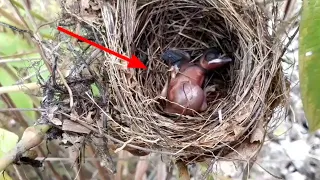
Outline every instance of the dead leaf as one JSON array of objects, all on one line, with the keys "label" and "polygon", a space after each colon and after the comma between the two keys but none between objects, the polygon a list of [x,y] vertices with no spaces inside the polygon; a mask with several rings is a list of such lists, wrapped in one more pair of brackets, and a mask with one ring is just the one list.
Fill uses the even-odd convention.
[{"label": "dead leaf", "polygon": [[49,108],[48,113],[48,117],[50,121],[54,118],[54,114],[57,109],[58,111],[58,106],[51,106],[53,107]]},{"label": "dead leaf", "polygon": [[96,11],[101,9],[98,3],[93,1],[90,1],[89,4],[91,5],[91,9]]},{"label": "dead leaf", "polygon": [[62,125],[62,121],[61,120],[57,118],[53,118],[53,120],[52,118],[50,122],[58,126],[61,126]]},{"label": "dead leaf", "polygon": [[92,9],[96,11],[100,10],[101,9],[100,6],[96,5],[95,5],[91,7],[93,8]]},{"label": "dead leaf", "polygon": [[66,144],[69,142],[71,144],[80,143],[82,144],[84,140],[84,138],[85,137],[76,135],[72,135],[65,133],[63,133],[62,136],[62,141],[65,145]]},{"label": "dead leaf", "polygon": [[96,111],[92,111],[88,112],[88,113],[85,119],[86,119],[86,122],[91,123],[95,122],[94,121],[92,118],[92,114],[96,113],[94,112]]},{"label": "dead leaf", "polygon": [[87,134],[89,134],[91,130],[86,127],[85,127],[78,123],[70,120],[65,119],[63,122],[62,129],[64,131],[68,131],[80,133]]},{"label": "dead leaf", "polygon": [[79,116],[77,112],[73,109],[72,109],[70,117],[71,120],[75,121],[79,119]]},{"label": "dead leaf", "polygon": [[98,18],[94,15],[86,15],[81,17],[83,18],[83,19],[90,22],[96,22],[94,21]]},{"label": "dead leaf", "polygon": [[254,102],[251,98],[241,105],[239,105],[241,108],[235,116],[235,120],[239,123],[242,123],[246,118],[250,116],[251,113],[254,106]]},{"label": "dead leaf", "polygon": [[247,140],[246,140],[238,147],[232,152],[230,153],[226,156],[225,157],[229,159],[235,159],[244,160],[246,161],[250,159],[256,155],[259,151],[260,149],[261,143],[255,142],[256,143],[251,143]]},{"label": "dead leaf", "polygon": [[233,125],[233,130],[235,139],[236,139],[242,135],[243,135],[245,128],[236,124]]},{"label": "dead leaf", "polygon": [[83,9],[87,9],[91,6],[89,6],[89,1],[91,0],[81,0],[81,8]]},{"label": "dead leaf", "polygon": [[263,120],[261,119],[258,124],[256,128],[253,132],[250,137],[250,141],[251,143],[256,142],[261,142],[259,143],[263,142],[264,137],[265,133],[265,129],[263,125]]},{"label": "dead leaf", "polygon": [[239,112],[235,117],[236,121],[239,123],[243,122],[243,121],[251,114],[247,112],[243,114],[242,113],[242,112]]},{"label": "dead leaf", "polygon": [[67,5],[65,6],[69,6],[73,4],[75,2],[72,0],[66,0],[65,4]]}]

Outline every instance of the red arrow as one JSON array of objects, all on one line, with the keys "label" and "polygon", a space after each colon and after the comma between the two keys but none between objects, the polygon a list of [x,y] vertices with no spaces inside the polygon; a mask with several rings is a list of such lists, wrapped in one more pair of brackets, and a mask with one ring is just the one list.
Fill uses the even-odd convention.
[{"label": "red arrow", "polygon": [[127,57],[109,49],[105,47],[87,39],[70,31],[59,26],[58,27],[57,29],[62,32],[80,40],[89,44],[110,54],[111,54],[119,58],[129,62],[130,63],[126,66],[129,68],[138,68],[147,69],[147,67],[134,55],[131,56],[131,58]]}]

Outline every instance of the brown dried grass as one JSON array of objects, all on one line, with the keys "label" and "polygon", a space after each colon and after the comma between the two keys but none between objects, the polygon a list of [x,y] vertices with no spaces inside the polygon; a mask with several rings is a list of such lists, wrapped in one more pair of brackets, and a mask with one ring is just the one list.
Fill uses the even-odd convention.
[{"label": "brown dried grass", "polygon": [[[109,106],[103,105],[104,113],[100,112],[108,117],[108,128],[104,129],[95,123],[81,122],[88,127],[98,133],[104,132],[117,146],[134,152],[136,148],[143,151],[164,153],[190,161],[199,161],[203,158],[223,157],[232,152],[236,152],[236,157],[243,157],[241,153],[245,149],[249,158],[254,154],[264,138],[266,126],[272,117],[274,108],[285,99],[286,85],[280,62],[283,51],[283,47],[276,32],[277,24],[268,25],[268,20],[275,20],[267,17],[261,8],[252,0],[182,0],[124,1],[120,0],[116,2],[104,3],[97,3],[101,6],[100,24],[81,19],[79,14],[71,16],[97,30],[102,37],[104,46],[127,56],[136,55],[148,66],[148,70],[140,70],[126,69],[126,65],[116,57],[105,53],[95,66],[100,68],[99,74],[107,83],[96,80],[107,92],[105,97]],[[231,54],[235,61],[230,65],[214,73],[207,85],[218,84],[218,89],[214,92],[208,94],[209,107],[206,111],[195,116],[168,115],[162,112],[164,98],[160,98],[160,93],[168,77],[168,68],[159,57],[168,48],[178,48],[188,51],[195,57],[201,55],[202,50],[214,46],[220,47],[225,52]],[[79,116],[85,117],[88,112],[82,105],[76,111]],[[85,101],[91,109],[100,102],[90,103],[79,95],[78,104]],[[95,107],[99,112],[101,107]]]}]

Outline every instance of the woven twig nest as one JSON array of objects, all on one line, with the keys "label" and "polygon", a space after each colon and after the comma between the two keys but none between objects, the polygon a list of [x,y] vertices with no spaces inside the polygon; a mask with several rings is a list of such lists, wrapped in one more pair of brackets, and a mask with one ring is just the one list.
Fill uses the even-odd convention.
[{"label": "woven twig nest", "polygon": [[[60,108],[75,121],[96,134],[104,134],[118,148],[127,150],[136,155],[143,155],[152,152],[158,152],[190,161],[199,161],[205,158],[222,157],[247,158],[254,154],[263,140],[266,130],[266,126],[272,117],[274,110],[282,99],[285,91],[284,78],[280,64],[280,57],[283,50],[281,44],[277,42],[273,29],[268,26],[269,20],[253,0],[165,0],[145,1],[141,0],[137,2],[128,1],[108,2],[97,1],[88,4],[82,9],[74,4],[65,4],[64,20],[70,18],[74,21],[80,22],[81,27],[85,29],[87,33],[83,34],[111,49],[128,57],[134,54],[143,61],[148,69],[128,69],[123,61],[108,53],[93,58],[94,49],[80,60],[72,62],[81,62],[85,60],[92,68],[90,72],[90,81],[75,81],[75,75],[70,75],[67,79],[73,93],[73,109]],[[233,58],[233,62],[214,72],[206,83],[205,88],[216,86],[215,91],[207,93],[208,107],[206,111],[190,116],[167,114],[163,112],[163,106],[165,99],[161,98],[160,94],[165,83],[169,77],[168,67],[161,58],[161,53],[170,48],[176,48],[189,52],[193,58],[200,57],[205,48],[218,47]],[[94,81],[102,92],[98,97],[89,98],[85,93]],[[70,92],[65,90],[65,96],[59,95],[60,102],[64,102],[64,107],[68,107],[70,100]],[[76,55],[71,58],[68,54],[68,61],[80,58]],[[72,128],[61,128],[67,132],[76,131]],[[79,130],[77,134],[85,134]],[[67,27],[72,30],[72,25]]]}]

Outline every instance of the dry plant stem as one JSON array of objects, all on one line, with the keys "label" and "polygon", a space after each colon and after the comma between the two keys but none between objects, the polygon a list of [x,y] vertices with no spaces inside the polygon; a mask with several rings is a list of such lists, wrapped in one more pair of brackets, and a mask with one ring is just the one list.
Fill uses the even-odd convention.
[{"label": "dry plant stem", "polygon": [[[125,164],[124,166],[124,161],[118,161],[117,164],[117,168],[116,166],[117,172],[115,176],[115,180],[120,180],[124,179],[122,177],[123,172],[122,174]],[[125,157],[125,153],[122,149],[119,153],[118,151],[118,159],[123,159]]]},{"label": "dry plant stem", "polygon": [[[27,122],[23,116],[24,115],[20,112],[17,111],[13,112],[12,111],[11,115],[15,120],[16,121],[23,127],[28,127],[28,123]],[[12,99],[11,98],[8,94],[2,94],[1,96],[0,94],[0,99],[5,103],[7,107],[10,107],[15,108],[16,106]],[[0,82],[0,88],[2,87]],[[9,114],[8,116],[10,116]]]},{"label": "dry plant stem", "polygon": [[70,109],[72,109],[73,105],[73,101],[74,103],[73,99],[73,95],[72,91],[63,75],[59,68],[57,68],[57,71],[60,76],[61,79],[63,84],[64,84],[67,89],[68,93],[69,93],[70,103]]},{"label": "dry plant stem", "polygon": [[15,18],[13,18],[15,17],[5,11],[1,8],[0,9],[0,14],[1,14],[6,18],[12,22],[19,27],[24,27],[24,26],[20,21]]},{"label": "dry plant stem", "polygon": [[0,87],[0,95],[6,93],[19,92],[19,91],[23,92],[27,90],[38,90],[40,87],[40,85],[36,83],[26,83],[28,84],[16,85],[10,86]]},{"label": "dry plant stem", "polygon": [[[56,171],[52,164],[52,163],[47,161],[47,163],[46,161],[47,165],[52,172],[56,180],[63,180],[63,179],[60,174]],[[37,149],[40,156],[44,157],[46,156],[42,148],[40,147],[37,148]]]},{"label": "dry plant stem", "polygon": [[[44,53],[44,51],[42,51],[42,47],[41,44],[42,38],[40,34],[41,33],[36,32],[35,37],[34,34],[32,39],[35,41],[37,49],[43,59],[45,65],[48,70],[49,70],[50,74],[52,73],[52,70],[49,63],[47,62],[49,62],[46,57]],[[15,6],[12,0],[8,0],[12,6],[16,13],[19,17],[25,27],[26,28],[30,31],[31,31],[30,27],[28,25],[25,20],[22,16],[21,14]],[[30,13],[30,12],[26,6],[24,0],[23,3],[25,9],[27,13],[27,15],[31,21],[35,31],[36,29],[37,31],[36,25]]]},{"label": "dry plant stem", "polygon": [[167,174],[166,167],[167,165],[159,159],[158,161],[157,168],[157,173],[156,177],[158,177],[155,179],[160,180],[166,180]]},{"label": "dry plant stem", "polygon": [[48,125],[34,125],[36,126],[29,127],[25,130],[20,141],[18,143],[15,148],[8,152],[5,156],[0,159],[0,172],[6,169],[9,165],[13,163],[24,153],[32,148],[36,147],[36,146],[40,145],[45,137],[45,133],[52,127]]},{"label": "dry plant stem", "polygon": [[33,55],[37,55],[39,52],[35,50],[33,50],[23,53],[19,53],[12,55],[4,56],[0,56],[1,59],[7,59],[16,58],[20,58],[24,56],[31,55],[29,56]]},{"label": "dry plant stem", "polygon": [[[31,23],[33,30],[36,30],[37,28],[37,26],[33,17],[30,12],[29,8],[27,7],[26,2],[25,0],[22,0],[22,3],[25,11],[28,18]],[[36,34],[38,35],[36,36],[41,37],[39,33]],[[40,39],[41,41],[41,38]]]},{"label": "dry plant stem", "polygon": [[[41,45],[42,38],[41,34],[37,31],[37,26],[33,17],[30,12],[29,7],[28,9],[25,0],[22,0],[22,3],[25,10],[27,16],[29,20],[30,21],[33,28],[33,31],[35,31],[34,38],[36,39],[37,47],[37,48],[41,55],[46,66],[50,73],[52,73],[51,68],[44,54],[40,45]],[[15,12],[19,15],[20,18],[28,28],[30,30],[32,30],[28,26],[25,21],[21,16],[19,12]],[[14,6],[11,0],[10,0],[13,6]]]},{"label": "dry plant stem", "polygon": [[[151,2],[139,1],[137,6],[131,1],[123,1],[119,0],[105,5],[106,11],[102,13],[104,17],[100,27],[105,28],[105,32],[102,36],[105,45],[109,48],[124,54],[135,54],[145,56],[148,66],[148,71],[133,71],[121,68],[117,59],[104,53],[104,60],[96,60],[94,64],[87,64],[96,67],[104,65],[99,75],[103,76],[108,83],[99,85],[107,91],[111,106],[102,106],[86,92],[80,92],[80,96],[74,92],[74,103],[97,105],[93,110],[100,110],[107,116],[111,126],[105,130],[104,136],[116,143],[120,150],[126,146],[145,151],[166,154],[172,154],[176,158],[186,160],[192,159],[196,161],[204,157],[214,158],[219,150],[231,149],[236,152],[238,151],[233,144],[241,143],[252,134],[256,141],[262,141],[262,135],[253,135],[249,129],[257,128],[257,123],[262,114],[268,116],[265,121],[269,121],[273,108],[267,105],[277,99],[283,99],[283,88],[279,87],[284,78],[279,63],[279,55],[282,49],[277,41],[266,31],[269,21],[252,0],[223,0],[219,1],[205,0],[168,0],[155,0]],[[180,117],[164,116],[158,98],[162,88],[168,77],[164,77],[168,69],[159,58],[164,50],[173,47],[177,47],[191,51],[194,57],[201,56],[202,51],[209,46],[218,46],[234,58],[234,62],[219,74],[221,82],[221,88],[217,89],[218,97],[210,97],[208,110],[197,116]],[[85,118],[77,118],[77,122],[91,130],[93,134],[101,134],[102,128],[93,123],[87,123]],[[186,164],[178,161],[177,165],[180,171],[180,179],[190,179]],[[77,18],[76,24],[82,21],[78,13],[67,9],[65,15],[70,15]],[[92,110],[82,106],[78,114],[84,114]],[[69,99],[68,92],[58,97]],[[241,159],[247,156],[239,155],[239,157],[232,157],[232,159]],[[68,82],[71,89],[78,87]],[[214,81],[209,81],[208,86],[217,83]],[[216,159],[228,158],[224,154]],[[65,116],[71,113],[67,112],[60,112]],[[81,98],[87,94],[89,99]],[[95,30],[95,25],[88,23]],[[68,110],[69,104],[63,106]],[[198,154],[198,159],[193,159]],[[71,59],[77,59],[76,55]],[[130,47],[132,43],[135,47]],[[154,146],[157,142],[158,146]]]},{"label": "dry plant stem", "polygon": [[190,177],[186,163],[179,160],[176,162],[177,167],[179,171],[179,179],[182,180],[190,180]]},{"label": "dry plant stem", "polygon": [[18,165],[13,165],[15,171],[17,175],[19,180],[23,180],[26,179],[25,176],[23,177],[20,171],[17,166]]},{"label": "dry plant stem", "polygon": [[139,180],[143,179],[143,178],[146,174],[147,169],[148,171],[149,162],[147,158],[149,156],[143,156],[145,157],[140,157],[138,163],[136,167],[135,176],[135,180]]},{"label": "dry plant stem", "polygon": [[22,62],[26,61],[30,62],[28,61],[32,62],[35,61],[39,61],[39,58],[19,58],[5,59],[1,59],[1,56],[0,58],[0,64],[3,64],[15,62]]},{"label": "dry plant stem", "polygon": [[[3,64],[5,65],[2,65],[2,67],[6,72],[7,70],[8,75],[12,77],[15,81],[19,81],[20,78],[19,78],[17,74],[10,69],[7,64]],[[40,102],[39,101],[34,95],[26,93],[32,100],[33,103],[35,107],[39,107],[40,106]],[[29,79],[28,83],[32,83]],[[14,85],[19,85],[23,83],[18,83],[20,84],[16,84]]]},{"label": "dry plant stem", "polygon": [[13,0],[8,0],[15,12],[19,17],[20,19],[23,23],[24,28],[30,29],[29,28],[29,27],[27,23],[26,22],[17,8],[12,1]]},{"label": "dry plant stem", "polygon": [[[93,162],[94,166],[98,169],[99,176],[101,180],[109,180],[109,178],[106,174],[106,173],[105,169],[101,166],[99,161],[95,161]],[[93,147],[92,146],[94,145],[89,145],[88,147],[88,151],[90,155],[90,156],[95,157],[95,151]]]},{"label": "dry plant stem", "polygon": [[83,175],[84,175],[81,164],[77,163],[75,165],[74,163],[73,169],[75,174],[75,178],[73,179],[78,180],[85,180]]}]

